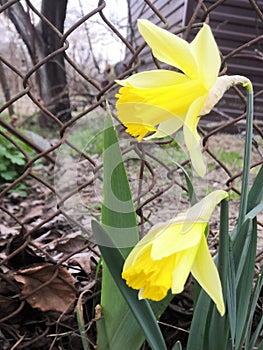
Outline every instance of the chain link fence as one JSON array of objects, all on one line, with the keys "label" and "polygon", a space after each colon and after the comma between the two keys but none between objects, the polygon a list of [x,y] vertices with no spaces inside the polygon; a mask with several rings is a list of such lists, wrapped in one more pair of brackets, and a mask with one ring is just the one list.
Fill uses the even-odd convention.
[{"label": "chain link fence", "polygon": [[[84,291],[86,308],[94,309],[91,300],[99,303],[99,278],[95,277],[95,267],[100,257],[92,238],[90,223],[92,218],[100,219],[102,192],[103,155],[102,135],[107,99],[114,118],[133,195],[141,236],[154,224],[173,217],[181,210],[189,206],[186,193],[187,189],[182,173],[176,162],[190,170],[189,160],[183,146],[180,132],[172,139],[166,139],[155,143],[143,141],[139,144],[125,133],[125,129],[115,117],[115,95],[118,88],[114,80],[124,78],[142,69],[159,68],[160,63],[150,56],[146,56],[147,47],[142,40],[136,40],[136,19],[146,13],[154,21],[178,34],[191,37],[192,30],[200,26],[201,21],[209,21],[217,11],[222,10],[224,1],[192,1],[186,24],[175,28],[163,12],[171,13],[176,2],[148,1],[127,1],[127,21],[119,23],[104,13],[108,3],[101,1],[89,12],[83,14],[62,33],[36,6],[35,1],[26,1],[24,5],[28,16],[27,33],[35,48],[33,64],[22,41],[4,34],[6,49],[1,52],[0,69],[2,92],[0,127],[1,188],[0,219],[0,281],[0,303],[3,307],[0,311],[0,343],[3,349],[54,349],[79,347],[80,339],[73,311],[75,299],[82,303]],[[226,102],[216,107],[211,116],[202,118],[199,131],[202,136],[208,171],[204,179],[192,177],[199,198],[212,189],[225,189],[231,195],[230,219],[231,225],[236,219],[242,172],[245,122],[246,118],[244,91],[240,88],[232,88],[231,93],[242,112],[225,107]],[[101,67],[92,42],[87,39],[83,44],[88,50],[86,63],[79,51],[77,55],[70,53],[71,37],[81,31],[88,31],[88,24],[97,22],[122,44],[124,55],[123,61]],[[233,57],[246,59],[256,77],[262,70],[262,35],[259,31],[253,38],[244,36],[242,42],[236,40],[233,49],[222,57],[222,73],[228,74],[228,67],[233,67]],[[252,182],[263,160],[262,156],[263,137],[261,111],[263,87],[256,81],[255,108],[257,116],[254,122],[254,131],[251,176]],[[49,292],[48,288],[56,283],[64,292],[61,297],[70,296],[65,305],[56,308],[62,315],[55,315],[42,305],[38,305],[34,298]],[[45,78],[44,67],[55,62],[55,66],[66,72],[66,80],[63,86],[54,86],[47,101],[40,80]],[[45,54],[37,52],[35,43],[37,32],[31,27],[35,20],[56,35],[56,46]],[[11,27],[11,33],[15,32],[12,22],[12,15],[18,14],[14,9],[20,1],[3,1],[0,10],[1,20]],[[256,28],[263,28],[263,2],[244,1],[253,13]],[[218,212],[211,223],[212,236],[210,243],[211,252],[216,251],[218,226]],[[93,311],[85,310],[87,322],[91,328],[90,343],[94,343],[95,336],[91,326],[94,318]],[[263,252],[262,240],[259,239],[257,262],[260,266]],[[189,319],[185,304],[181,305],[185,318]],[[35,284],[29,283],[28,277],[41,282]],[[23,310],[29,313],[31,319],[22,315]],[[44,277],[39,273],[39,269],[45,269]],[[224,43],[220,42],[219,46],[224,52]],[[253,71],[255,59],[258,71]],[[16,322],[24,326],[19,327],[13,326]],[[174,337],[179,330],[173,329]],[[56,291],[48,296],[52,299]],[[188,328],[186,323],[179,326]],[[259,221],[259,233],[262,226]],[[225,25],[222,19],[221,28]]]}]

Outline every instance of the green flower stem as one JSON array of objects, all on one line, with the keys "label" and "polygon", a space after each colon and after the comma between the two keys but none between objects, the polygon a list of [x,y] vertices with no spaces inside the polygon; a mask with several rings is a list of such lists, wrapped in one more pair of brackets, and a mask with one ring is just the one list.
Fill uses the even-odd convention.
[{"label": "green flower stem", "polygon": [[227,278],[229,259],[229,236],[228,232],[229,228],[229,212],[228,199],[224,199],[221,203],[220,220],[219,244],[218,263],[218,268],[219,272],[224,296],[226,295],[227,287]]},{"label": "green flower stem", "polygon": [[253,123],[253,87],[250,82],[244,86],[247,92],[247,114],[246,131],[245,152],[244,154],[243,173],[240,204],[239,216],[237,226],[238,230],[244,221],[247,210],[248,195],[249,177],[250,170],[251,152],[252,145]]}]

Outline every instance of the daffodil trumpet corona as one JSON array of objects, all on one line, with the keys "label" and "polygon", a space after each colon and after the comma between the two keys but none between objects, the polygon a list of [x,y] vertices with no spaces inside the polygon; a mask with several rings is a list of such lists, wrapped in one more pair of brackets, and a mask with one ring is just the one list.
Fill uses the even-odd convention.
[{"label": "daffodil trumpet corona", "polygon": [[168,222],[158,224],[152,228],[150,232],[141,239],[128,256],[123,267],[122,277],[131,288],[139,290],[139,298],[143,299],[146,298],[156,301],[164,299],[169,289],[174,294],[182,292],[185,284],[190,272],[215,303],[220,314],[225,314],[225,309],[220,279],[218,271],[209,251],[205,233],[207,229],[209,219],[217,204],[224,199],[228,198],[228,194],[222,190],[218,190],[209,194],[199,202],[187,210]]},{"label": "daffodil trumpet corona", "polygon": [[159,60],[177,69],[176,71],[161,69],[137,73],[124,80],[115,81],[122,86],[116,96],[118,98],[116,103],[118,119],[124,124],[127,132],[141,141],[149,132],[154,133],[145,139],[160,138],[173,134],[182,127],[186,146],[188,150],[193,167],[199,176],[204,177],[206,168],[202,153],[201,139],[197,131],[197,127],[200,117],[208,114],[223,95],[225,91],[234,85],[240,84],[246,86],[251,83],[248,79],[240,75],[230,76],[225,75],[218,77],[221,63],[219,50],[209,25],[204,24],[191,43],[163,29],[144,19],[138,19],[138,25],[139,31],[152,50],[153,56]]}]

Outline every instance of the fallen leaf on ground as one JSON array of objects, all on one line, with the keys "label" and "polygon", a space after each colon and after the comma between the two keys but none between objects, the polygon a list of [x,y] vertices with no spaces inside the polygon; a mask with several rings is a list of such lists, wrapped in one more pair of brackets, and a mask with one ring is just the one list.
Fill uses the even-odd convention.
[{"label": "fallen leaf on ground", "polygon": [[[33,264],[39,264],[43,262],[44,262],[44,258],[40,256],[39,256],[34,252],[32,248],[27,245],[25,247],[10,259],[9,260],[7,264],[10,267],[17,269],[32,265]],[[21,248],[26,242],[26,240],[24,236],[24,231],[22,228],[19,234],[14,236],[8,243],[7,249],[6,250],[6,254],[8,255]]]},{"label": "fallen leaf on ground", "polygon": [[48,264],[44,264],[20,270],[15,276],[16,281],[22,283],[23,287],[21,293],[26,299],[29,304],[34,308],[38,308],[43,311],[47,311],[51,310],[59,312],[68,313],[72,311],[74,307],[74,303],[76,296],[76,292],[74,286],[74,281],[72,276],[65,268]]},{"label": "fallen leaf on ground", "polygon": [[7,238],[8,238],[9,234],[11,237],[11,235],[18,234],[19,230],[19,227],[12,227],[2,224],[0,224],[0,228],[1,238],[3,238],[3,236]]},{"label": "fallen leaf on ground", "polygon": [[35,220],[43,215],[43,211],[44,205],[40,205],[34,206],[32,204],[32,208],[31,206],[29,210],[28,208],[28,212],[25,216],[22,223],[27,224]]},{"label": "fallen leaf on ground", "polygon": [[55,248],[57,250],[64,253],[69,254],[79,250],[85,246],[86,242],[83,236],[80,231],[77,232],[67,233],[63,235],[64,236],[57,240]]},{"label": "fallen leaf on ground", "polygon": [[0,318],[1,318],[5,317],[9,315],[18,308],[19,304],[19,302],[11,298],[7,297],[3,295],[0,295]]},{"label": "fallen leaf on ground", "polygon": [[[95,262],[99,259],[97,255],[94,253],[90,251],[86,252],[84,252],[76,254],[69,259],[68,262],[69,264],[74,266],[79,265],[84,271],[88,276],[91,272],[92,270],[92,266],[93,264],[93,269],[94,271],[96,267],[96,263]],[[91,260],[93,259],[94,261]]]}]

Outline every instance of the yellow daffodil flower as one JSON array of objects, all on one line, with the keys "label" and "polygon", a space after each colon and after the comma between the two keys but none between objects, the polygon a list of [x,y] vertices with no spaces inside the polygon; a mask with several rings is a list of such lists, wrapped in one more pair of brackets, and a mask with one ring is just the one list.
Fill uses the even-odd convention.
[{"label": "yellow daffodil flower", "polygon": [[197,34],[193,41],[189,43],[181,38],[159,27],[144,19],[139,19],[138,23],[139,31],[152,50],[154,56],[161,61],[182,71],[178,72],[163,69],[137,73],[125,80],[115,81],[122,86],[116,96],[118,100],[116,105],[118,118],[127,127],[126,131],[140,140],[149,132],[155,132],[151,137],[158,138],[171,135],[183,126],[185,143],[189,153],[193,167],[199,175],[203,177],[206,171],[201,149],[201,140],[196,128],[200,117],[210,112],[213,107],[223,95],[225,91],[233,85],[240,84],[247,85],[250,80],[241,76],[226,76],[218,77],[221,63],[219,51],[211,30],[209,26],[205,24]]},{"label": "yellow daffodil flower", "polygon": [[146,298],[158,301],[162,299],[166,296],[169,289],[175,294],[182,292],[186,281],[190,272],[215,303],[220,314],[223,315],[225,310],[220,279],[216,266],[210,254],[207,243],[205,233],[210,216],[218,203],[229,195],[224,191],[219,190],[211,193],[185,212],[180,214],[174,219],[154,226],[148,234],[136,245],[127,258],[124,264],[122,275],[128,286],[139,290],[139,298]]}]

